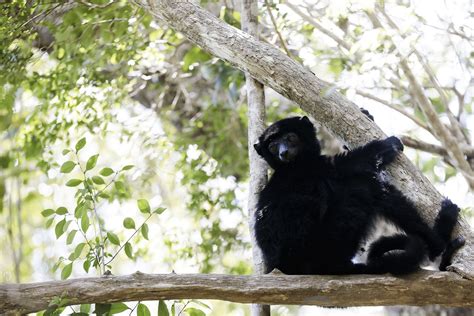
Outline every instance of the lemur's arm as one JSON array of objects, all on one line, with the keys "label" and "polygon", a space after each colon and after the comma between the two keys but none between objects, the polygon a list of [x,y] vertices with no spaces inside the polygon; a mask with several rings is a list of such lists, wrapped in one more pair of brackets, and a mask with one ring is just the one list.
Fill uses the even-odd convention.
[{"label": "lemur's arm", "polygon": [[341,175],[368,174],[375,173],[383,169],[386,165],[390,164],[401,151],[403,151],[403,145],[397,137],[393,136],[383,140],[374,140],[365,145],[335,156],[329,158],[331,163],[335,168],[337,173]]}]

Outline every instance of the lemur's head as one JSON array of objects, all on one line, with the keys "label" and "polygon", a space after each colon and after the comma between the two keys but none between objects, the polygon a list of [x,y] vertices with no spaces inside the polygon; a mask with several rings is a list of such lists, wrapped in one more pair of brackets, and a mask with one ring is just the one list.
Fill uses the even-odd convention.
[{"label": "lemur's head", "polygon": [[320,146],[316,136],[316,130],[314,126],[306,116],[302,117],[294,117],[283,119],[274,123],[265,130],[259,138],[258,143],[254,144],[254,148],[261,157],[265,159],[270,166],[275,170],[282,167],[288,167],[296,163],[303,154],[307,157],[320,154]]}]

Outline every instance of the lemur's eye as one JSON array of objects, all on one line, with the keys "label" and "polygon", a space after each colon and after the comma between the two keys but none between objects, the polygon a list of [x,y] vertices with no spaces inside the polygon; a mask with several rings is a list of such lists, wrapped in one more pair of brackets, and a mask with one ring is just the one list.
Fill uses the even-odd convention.
[{"label": "lemur's eye", "polygon": [[287,140],[291,142],[296,142],[298,140],[298,136],[294,133],[289,133],[286,137]]},{"label": "lemur's eye", "polygon": [[270,143],[268,147],[269,151],[273,154],[276,154],[277,152],[278,146],[277,142],[274,141]]}]

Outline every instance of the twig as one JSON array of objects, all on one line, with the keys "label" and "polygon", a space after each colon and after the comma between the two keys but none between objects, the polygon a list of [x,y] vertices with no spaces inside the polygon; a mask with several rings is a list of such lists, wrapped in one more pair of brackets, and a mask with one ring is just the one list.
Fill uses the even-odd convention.
[{"label": "twig", "polygon": [[186,307],[191,301],[188,300],[184,305],[178,314],[178,316],[182,315],[183,312]]},{"label": "twig", "polygon": [[410,119],[419,126],[428,131],[432,133],[429,127],[423,122],[415,116],[406,111],[398,105],[394,104],[391,103],[376,96],[357,89],[356,88],[356,93],[362,96],[380,103],[385,105],[390,108],[402,114]]},{"label": "twig", "polygon": [[283,38],[283,37],[279,31],[277,26],[276,21],[271,10],[268,0],[265,0],[265,5],[268,13],[271,19],[275,31],[279,38],[282,47],[288,56],[288,57],[293,58],[291,53],[289,51]]},{"label": "twig", "polygon": [[138,306],[140,302],[139,300],[130,312],[129,315],[130,316],[131,316],[133,312]]},{"label": "twig", "polygon": [[[83,175],[84,179],[83,183],[85,188],[89,193],[91,197],[93,206],[93,210],[94,216],[97,221],[97,225],[99,229],[100,246],[99,249],[100,253],[96,254],[96,257],[100,257],[99,264],[102,263],[102,269],[98,268],[101,274],[105,273],[105,267],[104,260],[105,262],[104,241],[104,231],[101,224],[101,220],[98,214],[96,205],[94,196],[95,197],[93,189],[88,185],[86,181],[87,177],[86,172],[88,171],[83,169],[81,164],[79,158],[77,150],[74,152],[76,157],[77,163]],[[93,224],[95,235],[97,235],[96,227]]]},{"label": "twig", "polygon": [[[443,156],[448,156],[448,151],[444,147],[437,145],[418,140],[409,136],[401,136],[401,141],[402,139],[403,144],[409,147],[431,153],[436,154]],[[474,147],[467,147],[462,148],[464,153],[468,157],[474,157]]]},{"label": "twig", "polygon": [[350,50],[351,46],[351,45],[346,42],[335,34],[323,26],[311,17],[300,10],[297,6],[292,4],[288,2],[285,2],[284,4],[305,20],[312,25],[321,32],[323,33],[332,39],[347,50]]},{"label": "twig", "polygon": [[121,251],[125,246],[135,235],[138,231],[140,231],[143,226],[149,219],[154,213],[150,213],[148,217],[145,220],[134,232],[122,245],[119,249],[105,265],[106,265],[110,264]]}]

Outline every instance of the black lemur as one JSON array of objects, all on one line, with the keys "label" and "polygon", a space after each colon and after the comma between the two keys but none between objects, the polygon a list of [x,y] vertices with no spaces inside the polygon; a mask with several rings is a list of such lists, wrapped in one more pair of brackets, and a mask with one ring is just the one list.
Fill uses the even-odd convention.
[{"label": "black lemur", "polygon": [[[262,251],[267,273],[276,268],[286,274],[379,274],[383,273],[404,274],[417,270],[427,254],[431,260],[443,253],[440,270],[449,265],[452,254],[464,244],[461,236],[451,242],[451,234],[457,222],[459,208],[448,199],[444,200],[433,227],[429,226],[419,214],[414,204],[395,187],[380,176],[380,172],[404,149],[401,141],[395,137],[374,141],[345,153],[330,157],[321,155],[315,128],[307,117],[293,117],[278,121],[266,129],[254,146],[259,155],[275,170],[268,183],[259,194],[256,216],[255,231],[257,242]],[[368,249],[367,263],[354,263],[352,259],[369,233],[377,217],[382,217],[398,226],[405,233],[377,239]]]}]

